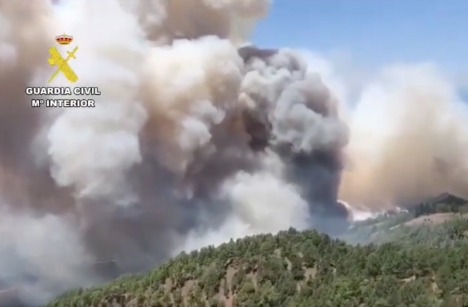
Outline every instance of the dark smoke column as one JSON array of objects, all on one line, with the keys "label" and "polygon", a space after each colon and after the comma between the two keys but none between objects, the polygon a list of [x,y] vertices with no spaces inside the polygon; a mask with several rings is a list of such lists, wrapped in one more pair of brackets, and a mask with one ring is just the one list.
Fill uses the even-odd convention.
[{"label": "dark smoke column", "polygon": [[[301,132],[308,129],[320,129],[325,125],[336,127],[345,126],[339,119],[333,100],[328,90],[318,76],[311,78],[305,75],[305,65],[297,56],[287,53],[280,57],[281,49],[261,49],[254,46],[246,46],[239,49],[239,53],[249,71],[249,67],[257,73],[262,66],[267,67],[265,75],[273,71],[278,71],[274,78],[287,69],[290,73],[290,77],[285,79],[280,86],[275,87],[275,91],[280,92],[275,101],[268,100],[271,95],[265,95],[260,91],[255,90],[247,91],[248,98],[255,102],[257,108],[247,108],[243,114],[244,127],[251,138],[250,145],[253,150],[260,151],[264,150],[268,147],[278,153],[287,166],[287,180],[300,188],[301,195],[308,201],[312,219],[311,223],[313,227],[331,234],[339,232],[346,228],[349,212],[342,204],[337,201],[342,168],[341,151],[347,141],[347,129],[336,129],[335,135],[325,135],[317,143],[324,146],[317,146],[310,150],[299,150],[284,137],[287,124],[295,121],[292,112],[283,118],[278,110],[288,104],[292,107],[299,105],[317,118],[311,127],[304,127],[304,122],[293,123],[291,130],[299,128]],[[265,79],[273,77],[269,74]],[[322,129],[327,132],[331,129]]]}]

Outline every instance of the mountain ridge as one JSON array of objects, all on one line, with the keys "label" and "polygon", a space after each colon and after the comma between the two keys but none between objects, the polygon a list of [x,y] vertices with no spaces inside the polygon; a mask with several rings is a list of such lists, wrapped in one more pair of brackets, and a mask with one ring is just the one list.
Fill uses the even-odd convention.
[{"label": "mountain ridge", "polygon": [[[395,306],[436,307],[461,307],[468,303],[468,263],[464,260],[468,250],[468,222],[464,213],[467,205],[435,204],[430,203],[402,212],[356,223],[346,237],[334,238],[314,230],[298,231],[292,228],[275,234],[264,234],[231,241],[217,247],[209,246],[190,253],[183,253],[147,274],[124,276],[108,284],[92,289],[71,291],[51,302],[48,307],[146,306],[157,307],[179,306],[184,307],[252,307],[256,306],[275,307],[325,307],[354,306],[358,307]],[[406,222],[422,217],[444,212],[453,216],[440,224],[419,224],[415,227]]]}]

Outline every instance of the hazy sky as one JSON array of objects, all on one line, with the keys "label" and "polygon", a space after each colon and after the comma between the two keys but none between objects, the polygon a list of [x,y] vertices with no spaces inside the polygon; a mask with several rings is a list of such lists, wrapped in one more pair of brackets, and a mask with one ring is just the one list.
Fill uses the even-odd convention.
[{"label": "hazy sky", "polygon": [[286,46],[307,48],[322,53],[338,52],[350,55],[355,62],[367,67],[375,67],[396,62],[410,62],[433,61],[438,62],[452,73],[464,75],[468,72],[468,0],[274,0],[269,17],[259,24],[252,41],[259,46],[270,47]]}]

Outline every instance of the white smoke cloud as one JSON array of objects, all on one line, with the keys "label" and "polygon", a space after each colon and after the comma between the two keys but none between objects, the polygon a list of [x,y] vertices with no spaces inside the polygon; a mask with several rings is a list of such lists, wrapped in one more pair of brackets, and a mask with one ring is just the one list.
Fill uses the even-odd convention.
[{"label": "white smoke cloud", "polygon": [[[90,284],[94,277],[86,268],[87,264],[91,263],[92,259],[85,249],[78,232],[70,220],[51,215],[47,215],[39,218],[31,215],[24,215],[20,216],[13,214],[2,207],[0,222],[0,249],[2,253],[0,259],[0,267],[2,279],[6,279],[6,286],[16,286],[20,294],[25,298],[28,303],[46,302],[59,291],[63,291],[73,287],[85,286]],[[36,281],[37,277],[42,279],[40,283]]]},{"label": "white smoke cloud", "polygon": [[[54,121],[48,132],[49,148],[48,152],[52,161],[52,175],[59,186],[73,186],[79,196],[114,196],[121,201],[127,202],[133,200],[124,198],[122,192],[126,190],[125,173],[135,164],[141,162],[138,134],[146,121],[147,115],[139,99],[141,76],[147,49],[143,34],[136,20],[112,1],[103,1],[99,3],[72,1],[67,8],[61,6],[60,11],[71,10],[82,19],[72,21],[62,20],[63,33],[72,33],[80,48],[77,54],[83,64],[76,66],[75,70],[80,79],[79,86],[97,86],[101,92],[96,108],[64,110]],[[119,24],[109,23],[108,19],[100,17],[103,10],[118,20]],[[61,85],[66,86],[66,80],[62,80]]]},{"label": "white smoke cloud", "polygon": [[[99,281],[89,262],[116,258],[121,272],[146,270],[181,250],[193,249],[256,233],[275,232],[289,228],[324,227],[331,231],[341,228],[348,217],[346,206],[337,202],[339,181],[343,162],[347,168],[340,194],[355,213],[357,205],[376,210],[389,203],[402,196],[416,198],[438,190],[440,181],[429,181],[431,189],[423,191],[410,184],[396,186],[395,173],[405,171],[409,164],[402,159],[407,151],[419,158],[410,159],[414,175],[407,178],[419,183],[417,174],[435,175],[428,161],[435,156],[456,165],[466,151],[461,121],[455,121],[452,90],[438,72],[424,66],[406,67],[384,73],[383,78],[365,85],[356,110],[352,108],[356,85],[327,59],[303,50],[261,50],[245,45],[251,27],[268,12],[268,0],[190,1],[64,0],[54,5],[45,0],[33,2],[0,0],[0,188],[8,214],[2,216],[0,256],[0,282],[19,289],[23,300],[39,304],[68,287],[83,286]],[[79,49],[70,64],[80,78],[75,86],[97,86],[103,95],[91,97],[96,100],[96,107],[88,109],[32,109],[24,92],[26,85],[45,86],[52,69],[46,63],[48,48],[54,44],[54,37],[63,33],[71,35]],[[459,188],[465,177],[463,170],[451,172],[446,185]],[[423,147],[415,152],[414,140],[407,137],[408,130],[418,137]],[[53,86],[70,86],[60,75]],[[29,282],[17,281],[22,275],[32,275],[35,279]],[[351,136],[345,159],[340,154]],[[22,265],[15,263],[17,255],[22,256]],[[447,114],[449,125],[438,115]],[[57,282],[64,287],[51,290]],[[26,17],[19,23],[18,15]]]},{"label": "white smoke cloud", "polygon": [[467,114],[466,103],[459,97],[457,88],[434,64],[423,64],[416,65],[398,65],[385,68],[379,77],[365,86],[350,123],[352,137],[347,149],[351,164],[348,171],[344,173],[340,197],[357,206],[368,208],[390,208],[401,205],[414,204],[433,195],[447,191],[467,198],[466,181],[467,165],[464,158],[468,150]]},{"label": "white smoke cloud", "polygon": [[211,228],[205,229],[201,232],[195,231],[189,234],[180,250],[191,250],[210,245],[218,245],[232,239],[236,239],[261,233],[275,233],[293,226],[299,229],[305,229],[310,226],[308,204],[300,195],[296,187],[280,180],[275,174],[268,172],[251,174],[240,172],[226,182],[221,192],[227,196],[233,206],[233,210],[230,216],[220,228],[213,229]]},{"label": "white smoke cloud", "polygon": [[210,129],[221,122],[225,117],[227,112],[235,108],[237,99],[236,90],[242,78],[241,72],[242,62],[237,53],[236,49],[229,41],[212,36],[201,38],[197,40],[177,40],[170,46],[163,46],[153,49],[147,56],[147,69],[144,76],[145,82],[144,87],[145,105],[151,116],[150,129],[149,133],[157,139],[159,146],[155,149],[160,159],[164,161],[165,165],[178,172],[184,172],[189,164],[193,161],[193,154],[199,150],[206,150],[212,137]]}]

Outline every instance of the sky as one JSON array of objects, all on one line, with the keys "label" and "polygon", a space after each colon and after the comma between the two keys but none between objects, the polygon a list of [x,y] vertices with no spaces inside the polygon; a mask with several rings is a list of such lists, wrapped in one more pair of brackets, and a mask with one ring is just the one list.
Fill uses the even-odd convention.
[{"label": "sky", "polygon": [[274,0],[269,16],[258,24],[252,39],[253,43],[262,47],[281,47],[285,46],[305,48],[324,54],[342,54],[364,67],[379,67],[394,63],[431,61],[436,62],[449,72],[465,80],[468,86],[468,0],[463,0]]}]

